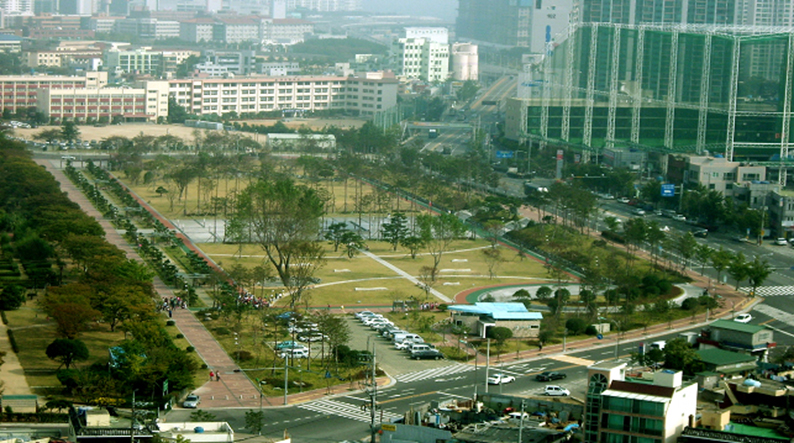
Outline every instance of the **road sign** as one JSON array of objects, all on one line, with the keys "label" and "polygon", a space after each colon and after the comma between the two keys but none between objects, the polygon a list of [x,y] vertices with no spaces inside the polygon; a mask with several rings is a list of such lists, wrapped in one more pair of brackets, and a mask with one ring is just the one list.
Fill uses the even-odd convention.
[{"label": "road sign", "polygon": [[662,184],[661,187],[661,196],[664,197],[674,197],[675,195],[675,185],[673,184]]},{"label": "road sign", "polygon": [[496,151],[496,158],[503,158],[507,159],[515,157],[514,156],[514,151]]}]

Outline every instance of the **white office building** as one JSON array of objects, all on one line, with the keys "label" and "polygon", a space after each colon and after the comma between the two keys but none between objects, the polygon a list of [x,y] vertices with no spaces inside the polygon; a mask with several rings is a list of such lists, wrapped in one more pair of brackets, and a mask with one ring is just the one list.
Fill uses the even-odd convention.
[{"label": "white office building", "polygon": [[421,38],[433,42],[441,44],[449,44],[449,32],[447,28],[441,27],[405,27],[405,37],[416,39]]},{"label": "white office building", "polygon": [[398,76],[403,79],[419,79],[433,83],[446,81],[449,76],[449,45],[438,43],[421,38],[401,38],[392,43],[391,54],[392,62]]}]

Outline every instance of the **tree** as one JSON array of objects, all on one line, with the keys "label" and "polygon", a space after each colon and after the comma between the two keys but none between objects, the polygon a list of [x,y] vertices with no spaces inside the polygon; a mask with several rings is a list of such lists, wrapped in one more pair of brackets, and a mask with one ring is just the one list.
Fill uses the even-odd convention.
[{"label": "tree", "polygon": [[313,280],[313,275],[323,263],[323,249],[317,240],[319,236],[320,219],[324,212],[324,203],[313,189],[295,183],[289,179],[261,180],[245,189],[238,200],[235,213],[232,218],[240,221],[242,225],[248,227],[251,237],[264,251],[290,296],[290,309],[294,309],[296,303],[301,300],[302,293]]},{"label": "tree", "polygon": [[685,270],[689,265],[691,258],[695,255],[698,244],[695,238],[691,232],[688,232],[682,235],[679,235],[673,238],[671,246],[673,250],[677,252],[682,257],[682,270]]},{"label": "tree", "polygon": [[690,374],[694,366],[700,359],[694,348],[692,348],[685,338],[675,338],[667,341],[663,350],[664,356],[664,367],[668,369],[677,370],[682,370]]},{"label": "tree", "polygon": [[264,427],[264,421],[265,419],[263,411],[256,411],[250,410],[245,413],[245,426],[251,434],[261,435],[262,428]]},{"label": "tree", "polygon": [[496,278],[497,272],[497,268],[504,260],[500,249],[492,248],[487,249],[482,250],[483,257],[487,265],[490,279]]},{"label": "tree", "polygon": [[32,137],[37,140],[42,140],[48,143],[52,143],[62,138],[62,131],[57,129],[47,129],[40,132]]},{"label": "tree", "polygon": [[177,100],[173,97],[169,97],[168,104],[168,123],[184,123],[186,119],[187,119],[191,116],[184,107],[178,104]]},{"label": "tree", "polygon": [[79,139],[80,135],[80,131],[76,124],[72,121],[66,121],[62,124],[61,131],[61,138],[68,143],[72,144]]},{"label": "tree", "polygon": [[766,279],[771,273],[772,269],[766,260],[762,260],[756,256],[753,261],[747,264],[746,269],[746,275],[751,286],[752,290],[751,294],[755,297],[757,288],[762,285]]},{"label": "tree", "polygon": [[343,222],[332,223],[332,224],[328,226],[324,235],[325,239],[330,241],[328,243],[334,246],[334,252],[338,252],[339,245],[343,244],[343,240],[346,233],[351,232],[347,227],[347,223]]},{"label": "tree", "polygon": [[0,310],[6,311],[19,309],[25,301],[25,291],[21,286],[13,284],[5,287],[0,294]]},{"label": "tree", "polygon": [[701,265],[701,275],[704,275],[705,269],[711,257],[715,251],[707,245],[699,245],[696,247],[695,254]]},{"label": "tree", "polygon": [[352,231],[348,231],[343,234],[342,238],[342,242],[345,246],[345,251],[347,256],[351,259],[362,249],[366,247],[363,237],[359,233]]},{"label": "tree", "polygon": [[420,235],[429,253],[433,259],[433,265],[434,273],[438,273],[438,268],[443,254],[449,250],[453,241],[461,237],[465,232],[465,227],[457,217],[451,214],[443,214],[436,216],[428,214],[422,214],[417,216],[417,223],[420,229]]},{"label": "tree", "polygon": [[542,286],[537,289],[535,294],[537,299],[540,301],[544,301],[549,299],[551,296],[553,292],[552,288],[551,288],[547,286]]},{"label": "tree", "polygon": [[746,259],[743,253],[739,252],[733,256],[728,268],[728,272],[731,277],[735,280],[736,286],[737,291],[741,282],[748,277],[748,264]]},{"label": "tree", "polygon": [[401,245],[409,250],[412,259],[416,259],[418,252],[424,245],[424,240],[418,236],[412,235],[407,237],[406,237],[401,240]]},{"label": "tree", "polygon": [[59,362],[68,370],[74,361],[86,361],[89,357],[89,351],[85,344],[81,340],[71,339],[55,339],[46,349],[46,354],[48,358]]},{"label": "tree", "polygon": [[399,244],[400,244],[408,237],[409,233],[407,225],[407,219],[404,213],[400,212],[396,212],[391,217],[388,223],[384,223],[382,226],[382,232],[383,238],[393,246],[393,250],[396,251]]},{"label": "tree", "polygon": [[502,348],[504,347],[505,342],[513,336],[512,330],[506,327],[495,326],[488,328],[487,333],[487,337],[495,340],[500,353]]},{"label": "tree", "polygon": [[431,290],[436,281],[438,270],[431,266],[422,266],[419,270],[418,279],[422,284],[422,288],[425,293],[425,297],[428,298]]},{"label": "tree", "polygon": [[720,246],[720,248],[712,253],[710,258],[712,266],[717,273],[717,281],[720,281],[722,272],[726,270],[730,266],[733,256],[732,252],[723,248],[725,247]]}]

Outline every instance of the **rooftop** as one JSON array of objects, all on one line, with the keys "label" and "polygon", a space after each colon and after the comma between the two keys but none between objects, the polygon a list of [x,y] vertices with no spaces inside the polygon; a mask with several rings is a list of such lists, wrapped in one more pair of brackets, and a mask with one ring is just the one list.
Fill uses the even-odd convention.
[{"label": "rooftop", "polygon": [[478,302],[473,305],[453,305],[448,307],[448,310],[480,315],[488,315],[497,320],[514,320],[518,319],[531,320],[542,320],[543,316],[540,312],[532,312],[528,311],[523,303],[502,303]]},{"label": "rooftop", "polygon": [[712,349],[698,350],[696,352],[702,361],[706,363],[710,363],[718,366],[723,365],[736,364],[756,361],[754,356],[714,348]]},{"label": "rooftop", "polygon": [[738,322],[730,320],[717,320],[710,324],[710,327],[721,329],[754,334],[767,328],[761,326],[743,323]]},{"label": "rooftop", "polygon": [[[772,430],[751,426],[743,426],[739,429],[735,428],[733,432],[711,430],[700,428],[696,428],[686,427],[681,434],[683,441],[733,442],[752,443],[769,443],[781,441],[788,441],[788,439],[777,436],[773,437],[761,431],[772,431]],[[745,428],[752,428],[750,433],[745,434],[738,431]],[[692,437],[691,439],[686,437]]]},{"label": "rooftop", "polygon": [[[676,390],[675,388],[656,385],[645,383],[630,382],[626,381],[615,380],[611,382],[608,391],[635,394],[658,397],[665,398],[671,398]],[[623,395],[614,395],[618,397]]]}]

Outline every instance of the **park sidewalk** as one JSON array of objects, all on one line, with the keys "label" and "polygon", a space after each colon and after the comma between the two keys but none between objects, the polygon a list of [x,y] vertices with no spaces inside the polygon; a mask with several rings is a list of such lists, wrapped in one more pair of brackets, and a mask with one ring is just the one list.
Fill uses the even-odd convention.
[{"label": "park sidewalk", "polygon": [[[220,381],[206,382],[194,391],[202,397],[202,407],[208,408],[223,407],[251,407],[259,405],[259,391],[243,373],[234,371],[239,368],[204,326],[189,309],[175,309],[172,317],[180,331],[195,349],[196,352],[208,366],[207,375],[211,371],[220,372]],[[102,216],[85,196],[52,161],[44,159],[36,159],[37,163],[45,167],[60,184],[62,191],[66,192],[71,200],[79,205],[83,211],[98,221],[105,231],[107,241],[123,250],[128,258],[144,262],[137,252],[122,236],[109,221]],[[153,281],[154,289],[161,298],[170,298],[176,294],[156,275]]]}]

